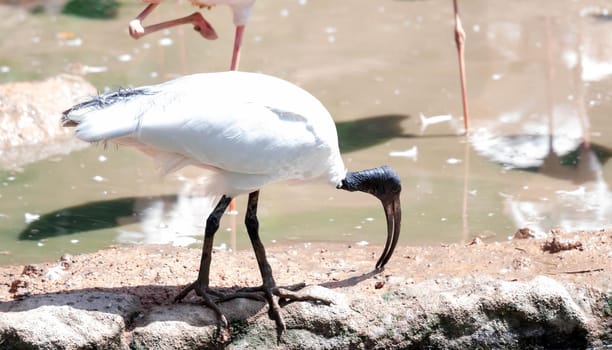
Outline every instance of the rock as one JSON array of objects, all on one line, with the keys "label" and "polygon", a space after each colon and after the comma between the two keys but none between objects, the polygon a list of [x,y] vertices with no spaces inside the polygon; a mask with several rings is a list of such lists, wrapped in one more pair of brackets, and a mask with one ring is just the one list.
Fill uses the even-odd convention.
[{"label": "rock", "polygon": [[[179,349],[214,348],[218,345],[216,319],[213,311],[199,304],[187,303],[155,307],[142,319],[137,323],[133,333],[131,347],[139,349]],[[265,307],[265,303],[242,299],[237,299],[224,303],[220,307],[233,327],[261,311]]]},{"label": "rock", "polygon": [[66,154],[73,150],[85,147],[87,144],[72,137],[72,130],[61,127],[60,118],[64,110],[89,97],[96,95],[96,89],[81,77],[64,74],[41,81],[9,83],[0,85],[0,168],[8,169],[18,167],[24,164],[45,158],[55,154]]},{"label": "rock", "polygon": [[[287,327],[281,343],[277,343],[274,324],[267,316],[267,305],[259,301],[236,299],[219,305],[232,327],[231,349],[354,349],[433,348],[456,349],[476,348],[533,349],[560,348],[569,349],[602,346],[610,341],[609,295],[590,288],[566,284],[541,275],[526,282],[507,281],[486,277],[432,279],[413,285],[397,286],[378,296],[352,295],[350,287],[337,291],[318,286],[307,287],[302,291],[334,302],[329,306],[304,302],[289,303],[282,310]],[[216,321],[212,311],[195,302],[154,306],[144,312],[136,297],[112,292],[75,291],[67,293],[32,296],[20,301],[4,302],[0,307],[0,349],[24,348],[55,349],[185,349],[224,347],[216,341]]]},{"label": "rock", "polygon": [[[216,331],[216,319],[212,311],[197,304],[182,303],[177,305],[156,307],[142,319],[138,321],[133,333],[132,348],[178,349],[213,348],[219,346]],[[232,329],[232,343],[235,349],[273,348],[277,346],[275,323],[267,318],[267,304],[257,301],[245,299],[235,299],[230,301],[220,304],[221,311],[225,314]],[[328,325],[334,324],[334,318],[344,315],[349,315],[348,302],[344,295],[319,286],[308,286],[299,292],[334,302],[331,306],[317,305],[310,303],[293,303],[283,308],[283,314],[288,330],[294,329],[299,330],[303,328],[326,329]]]},{"label": "rock", "polygon": [[[108,335],[106,347],[116,349],[181,349],[214,348],[249,349],[373,349],[401,348],[488,349],[608,348],[612,343],[612,286],[609,274],[611,267],[611,231],[563,234],[562,239],[573,237],[583,242],[583,250],[574,249],[552,254],[542,252],[537,240],[513,240],[470,246],[461,243],[426,247],[400,246],[383,272],[371,270],[381,247],[352,247],[348,256],[344,244],[272,246],[268,251],[278,283],[293,285],[304,281],[314,284],[299,291],[334,302],[329,306],[307,302],[297,302],[284,305],[281,311],[287,327],[281,343],[277,343],[275,324],[268,317],[266,303],[243,299],[237,299],[219,304],[231,325],[231,343],[223,345],[217,341],[216,321],[194,292],[177,305],[171,301],[196,275],[200,252],[196,249],[151,245],[123,246],[75,256],[59,280],[49,281],[43,273],[59,263],[51,262],[29,265],[0,266],[0,349],[25,348],[30,334],[42,334],[37,345],[28,348],[65,348],[80,349],[103,348],[100,342],[88,347],[85,340],[61,343],[52,334],[77,334],[81,318],[89,318],[87,306],[68,308],[78,296],[103,291],[111,295],[130,295],[143,307],[136,307],[133,313],[118,311],[106,312],[109,319],[98,321],[108,328],[116,322],[124,322],[114,329],[119,338]],[[216,251],[210,275],[213,289],[224,294],[240,286],[255,286],[261,283],[253,253],[249,251]],[[39,304],[51,315],[71,310],[72,323],[52,321],[43,325],[38,321],[30,325],[23,320],[36,319],[37,306],[31,306],[22,311],[35,314],[15,319],[19,304],[38,296],[65,298]],[[346,268],[340,268],[338,261],[348,261]],[[43,327],[61,327],[50,332]],[[385,281],[381,288],[376,288],[379,281]]]},{"label": "rock", "polygon": [[366,348],[398,347],[402,348],[423,347],[454,349],[477,348],[512,348],[519,349],[531,346],[546,348],[583,348],[589,343],[589,330],[599,327],[589,308],[580,307],[571,297],[565,286],[549,278],[540,276],[528,282],[511,282],[486,278],[429,280],[411,287],[405,287],[388,293],[375,305],[369,301],[358,309],[372,308],[386,311],[378,312],[371,325],[360,338],[367,339]]},{"label": "rock", "polygon": [[90,291],[80,293],[36,295],[14,302],[0,304],[0,349],[118,349],[125,348],[123,337],[127,326],[142,308],[137,298],[131,295]]}]

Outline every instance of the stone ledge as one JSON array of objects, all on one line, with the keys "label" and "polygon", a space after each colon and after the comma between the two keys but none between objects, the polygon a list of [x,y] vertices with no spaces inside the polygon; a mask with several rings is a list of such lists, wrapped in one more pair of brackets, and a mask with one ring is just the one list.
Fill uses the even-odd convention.
[{"label": "stone ledge", "polygon": [[[234,349],[334,349],[443,348],[447,349],[490,348],[522,349],[527,348],[580,348],[602,346],[610,341],[610,296],[593,288],[562,283],[548,277],[538,276],[527,282],[508,281],[482,276],[471,278],[455,278],[428,280],[413,285],[390,289],[379,297],[364,297],[360,294],[352,295],[349,287],[341,292],[318,286],[306,287],[308,293],[332,299],[334,304],[327,306],[303,302],[288,304],[282,311],[288,328],[281,343],[277,345],[274,324],[267,318],[266,305],[257,301],[237,299],[220,305],[232,326],[232,342],[228,346]],[[160,305],[144,310],[138,298],[132,295],[104,291],[74,290],[65,293],[36,295],[0,304],[0,349],[185,349],[222,347],[216,340],[214,314],[196,302]]]}]

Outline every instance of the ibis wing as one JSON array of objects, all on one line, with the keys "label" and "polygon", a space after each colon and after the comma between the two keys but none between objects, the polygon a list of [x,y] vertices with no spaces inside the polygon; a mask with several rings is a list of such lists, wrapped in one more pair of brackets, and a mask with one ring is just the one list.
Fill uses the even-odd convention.
[{"label": "ibis wing", "polygon": [[[273,180],[300,179],[320,176],[325,170],[326,160],[332,152],[329,142],[317,134],[315,127],[309,123],[308,119],[298,114],[255,103],[242,103],[231,106],[225,103],[216,104],[210,102],[205,109],[165,106],[163,115],[143,115],[139,130],[136,135],[139,141],[157,149],[173,152],[178,156],[192,160],[193,164],[210,166],[234,173],[260,175],[266,175]],[[181,108],[182,113],[173,114],[174,107]]]}]

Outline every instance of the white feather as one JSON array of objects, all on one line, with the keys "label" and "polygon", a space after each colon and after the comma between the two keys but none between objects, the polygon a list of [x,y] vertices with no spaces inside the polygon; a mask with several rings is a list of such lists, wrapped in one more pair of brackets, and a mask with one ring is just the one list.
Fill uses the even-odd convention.
[{"label": "white feather", "polygon": [[302,89],[283,80],[260,74],[237,72],[225,72],[186,76],[163,84],[142,88],[146,93],[128,97],[103,109],[76,110],[69,113],[67,118],[78,122],[76,136],[87,141],[112,140],[117,143],[132,146],[156,158],[165,173],[191,164],[206,168],[221,176],[215,182],[222,194],[233,195],[253,191],[270,182],[293,179],[300,180],[323,178],[336,185],[345,177],[346,171],[340,156],[335,125],[330,115],[318,100]]},{"label": "white feather", "polygon": [[127,103],[125,100],[114,104],[104,109],[89,107],[77,110],[70,114],[70,119],[78,123],[75,132],[76,136],[80,139],[89,142],[98,142],[116,138],[128,135],[134,132],[137,128],[141,112],[139,104],[133,102]]}]

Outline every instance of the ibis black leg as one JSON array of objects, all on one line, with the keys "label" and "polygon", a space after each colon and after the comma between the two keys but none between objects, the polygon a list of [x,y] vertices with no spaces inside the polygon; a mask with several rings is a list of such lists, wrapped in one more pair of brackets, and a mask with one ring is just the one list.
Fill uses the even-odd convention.
[{"label": "ibis black leg", "polygon": [[276,288],[276,284],[273,277],[271,268],[266,258],[265,248],[259,237],[259,224],[257,216],[257,208],[259,191],[250,193],[248,201],[245,222],[248,234],[254,250],[263,282],[261,287],[242,289],[236,293],[222,297],[219,301],[225,301],[236,298],[248,298],[266,302],[268,303],[269,309],[268,313],[270,318],[275,321],[277,328],[277,333],[279,337],[285,329],[285,325],[280,313],[280,307],[274,297],[274,292]]},{"label": "ibis black leg", "polygon": [[259,191],[250,192],[245,219],[246,228],[256,256],[263,283],[262,289],[269,306],[268,314],[271,319],[275,321],[277,328],[277,333],[279,337],[285,331],[285,325],[280,313],[280,308],[273,296],[273,291],[276,286],[272,273],[271,267],[267,261],[265,250],[259,236],[259,225],[257,215],[257,210]]},{"label": "ibis black leg", "polygon": [[[277,328],[277,334],[279,341],[286,328],[280,312],[280,307],[274,296],[278,296],[281,300],[292,301],[314,301],[330,305],[331,301],[303,294],[293,292],[306,286],[302,283],[284,288],[277,287],[273,277],[272,270],[267,260],[264,246],[259,237],[259,225],[257,217],[257,208],[259,191],[250,193],[249,197],[245,219],[247,231],[254,250],[262,278],[263,286],[256,288],[246,288],[232,295],[225,298],[225,300],[239,297],[243,297],[267,301],[269,308],[268,313],[270,318],[275,321]],[[264,295],[264,298],[261,297],[261,291]]]},{"label": "ibis black leg", "polygon": [[181,291],[175,298],[175,302],[182,300],[185,296],[193,290],[203,299],[204,304],[215,312],[218,322],[218,329],[220,338],[225,338],[222,331],[228,329],[228,323],[225,317],[218,307],[211,299],[209,295],[209,277],[213,240],[215,234],[218,229],[221,218],[226,209],[231,201],[230,197],[223,196],[213,211],[209,216],[206,222],[205,234],[199,272],[197,280]]},{"label": "ibis black leg", "polygon": [[276,285],[273,277],[271,268],[266,258],[265,249],[261,241],[258,233],[259,229],[259,224],[257,216],[257,208],[259,191],[250,193],[249,197],[245,219],[245,223],[249,237],[253,247],[262,277],[264,287],[272,287]]}]

